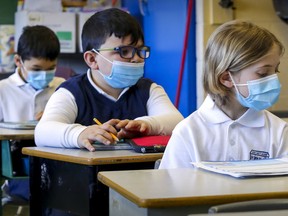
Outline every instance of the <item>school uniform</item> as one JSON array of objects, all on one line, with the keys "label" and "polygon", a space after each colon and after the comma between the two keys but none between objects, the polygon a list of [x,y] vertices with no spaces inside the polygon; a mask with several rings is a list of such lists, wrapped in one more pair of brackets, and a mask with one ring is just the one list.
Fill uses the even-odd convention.
[{"label": "school uniform", "polygon": [[48,102],[44,113],[40,121],[37,125],[35,131],[35,140],[37,146],[63,147],[70,148],[79,148],[78,143],[79,134],[90,125],[96,124],[92,121],[95,116],[101,122],[105,122],[111,119],[126,119],[145,120],[152,126],[150,135],[170,135],[176,124],[184,118],[173,105],[163,88],[155,83],[147,79],[140,79],[135,86],[124,88],[117,99],[106,93],[93,82],[90,68],[87,73],[77,76],[71,78],[61,85],[57,91],[52,96]]},{"label": "school uniform", "polygon": [[95,90],[94,86],[90,83],[87,74],[82,74],[66,82],[59,86],[59,88],[64,88],[73,94],[77,107],[77,116],[75,120],[75,123],[88,126],[94,124],[93,117],[97,117],[100,122],[106,122],[112,118],[125,119],[134,119],[140,116],[148,115],[146,105],[149,98],[149,94],[152,81],[148,79],[142,78],[138,81],[135,85],[125,89],[121,96],[118,100],[111,100],[103,95],[103,94]]},{"label": "school uniform", "polygon": [[[44,111],[45,106],[48,100],[53,93],[60,84],[66,80],[62,79],[64,78],[56,77],[50,82],[48,87],[38,90],[34,89],[30,84],[23,81],[17,70],[12,75],[7,78],[0,81],[0,121],[11,122],[20,122],[31,121],[35,120],[35,115],[40,112]],[[10,180],[6,181],[2,188],[7,195],[12,196],[20,197],[29,200],[29,180]],[[34,144],[33,140],[30,144]],[[27,142],[25,140],[25,145]],[[18,149],[21,151],[21,148]]]},{"label": "school uniform", "polygon": [[249,109],[239,118],[235,120],[230,119],[214,102],[209,95],[208,95],[203,103],[198,110],[194,112],[176,126],[166,149],[159,168],[161,169],[170,168],[192,167],[191,162],[206,161],[222,161],[245,160],[251,160],[273,158],[280,157],[288,154],[288,126],[286,122],[266,110],[260,111]]},{"label": "school uniform", "polygon": [[65,80],[59,77],[54,77],[54,79],[50,82],[48,87],[44,89],[36,90],[28,83],[24,82],[20,76],[16,69],[15,73],[7,78],[0,81],[0,121],[11,121],[15,122],[28,121],[35,120],[35,114],[44,111],[45,106],[50,97],[54,92],[57,87]]}]

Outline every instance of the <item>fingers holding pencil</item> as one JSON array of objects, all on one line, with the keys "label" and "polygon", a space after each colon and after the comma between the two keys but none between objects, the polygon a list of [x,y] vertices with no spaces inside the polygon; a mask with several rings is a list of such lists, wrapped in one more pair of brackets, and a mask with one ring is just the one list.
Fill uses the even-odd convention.
[{"label": "fingers holding pencil", "polygon": [[107,127],[105,126],[91,125],[85,128],[80,134],[78,138],[77,142],[80,148],[85,148],[89,150],[90,151],[95,151],[95,147],[94,149],[93,144],[95,142],[100,142],[106,145],[109,145],[116,142],[114,140],[111,136],[109,132],[102,127]]},{"label": "fingers holding pencil", "polygon": [[[108,132],[112,137],[115,142],[118,142],[119,140],[116,135],[115,136],[112,132]],[[97,125],[101,126],[102,124],[97,118],[93,118],[93,120]]]}]

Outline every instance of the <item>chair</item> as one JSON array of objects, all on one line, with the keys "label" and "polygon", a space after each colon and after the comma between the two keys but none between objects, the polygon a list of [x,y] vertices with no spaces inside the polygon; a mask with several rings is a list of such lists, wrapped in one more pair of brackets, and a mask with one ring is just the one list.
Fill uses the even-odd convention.
[{"label": "chair", "polygon": [[15,216],[22,215],[23,206],[24,207],[28,207],[29,209],[29,201],[17,196],[14,196],[12,197],[7,193],[9,189],[8,190],[8,186],[7,179],[1,187],[2,193],[2,200],[1,198],[2,204],[2,210],[4,206],[16,206],[17,208],[17,210]]},{"label": "chair", "polygon": [[271,199],[257,200],[238,202],[232,203],[214,206],[210,207],[208,211],[209,214],[214,214],[226,212],[241,212],[258,211],[277,210],[281,210],[288,209],[288,199]]},{"label": "chair", "polygon": [[72,69],[68,67],[61,66],[57,66],[55,74],[55,76],[60,77],[61,77],[67,80],[68,79],[71,77],[76,75],[75,71]]}]

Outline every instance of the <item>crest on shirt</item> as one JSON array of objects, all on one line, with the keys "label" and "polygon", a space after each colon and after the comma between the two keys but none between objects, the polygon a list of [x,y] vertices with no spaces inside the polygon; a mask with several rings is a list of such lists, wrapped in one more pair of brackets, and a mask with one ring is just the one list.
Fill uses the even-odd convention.
[{"label": "crest on shirt", "polygon": [[255,160],[268,159],[269,157],[269,153],[264,151],[252,150],[250,152],[250,160]]}]

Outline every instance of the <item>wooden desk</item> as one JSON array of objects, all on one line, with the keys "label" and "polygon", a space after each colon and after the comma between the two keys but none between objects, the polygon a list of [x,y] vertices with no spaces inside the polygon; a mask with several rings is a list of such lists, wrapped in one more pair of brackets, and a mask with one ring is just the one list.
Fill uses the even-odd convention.
[{"label": "wooden desk", "polygon": [[[1,154],[0,152],[1,157],[0,159],[1,174],[6,177],[11,178],[27,178],[27,175],[23,173],[23,170],[19,172],[19,169],[23,169],[20,165],[22,165],[22,163],[21,158],[17,158],[17,161],[13,161],[18,164],[20,168],[15,172],[12,161],[11,149],[10,145],[12,140],[26,140],[28,141],[21,142],[21,146],[24,145],[24,146],[28,144],[29,146],[34,145],[34,130],[22,130],[14,129],[0,128],[0,140],[1,144],[0,148]],[[21,151],[21,149],[18,150]]]},{"label": "wooden desk", "polygon": [[135,215],[139,216],[146,215],[163,215],[168,216],[175,215],[179,216],[194,213],[208,213],[208,208],[214,205],[227,203],[260,199],[279,198],[288,198],[288,176],[284,177],[279,177],[239,179],[228,176],[217,174],[196,169],[173,169],[169,170],[149,170],[98,172],[98,180],[110,188],[110,216],[126,216]]},{"label": "wooden desk", "polygon": [[[33,140],[34,138],[34,130],[18,130],[14,129],[0,128],[0,140],[1,144],[0,151],[0,160],[1,174],[7,177],[10,176],[12,176],[13,170],[12,172],[12,167],[11,154],[9,154],[1,148],[3,148],[6,144],[6,147],[9,146],[9,140]],[[6,164],[3,170],[2,166],[3,162],[7,163],[7,166]],[[0,215],[2,215],[2,206],[1,204],[0,211]],[[1,198],[2,196],[2,189],[1,191]]]},{"label": "wooden desk", "polygon": [[34,138],[34,130],[20,130],[12,129],[0,128],[0,140],[33,140]]},{"label": "wooden desk", "polygon": [[[246,212],[240,212],[222,213],[217,213],[217,216],[287,216],[288,214],[288,210],[276,210],[272,211],[264,211]],[[208,216],[208,215],[209,214],[190,214],[187,216]],[[211,215],[210,213],[209,216],[212,216]]]},{"label": "wooden desk", "polygon": [[156,160],[162,158],[163,153],[143,154],[137,153],[131,150],[103,151],[89,152],[84,149],[71,149],[59,148],[37,147],[30,147],[21,149],[23,154],[29,155],[30,159],[30,190],[31,194],[30,201],[30,211],[31,215],[40,216],[48,208],[54,208],[73,213],[86,216],[105,215],[109,215],[109,193],[108,188],[97,180],[97,174],[99,171],[122,170],[149,169],[153,168]]}]

